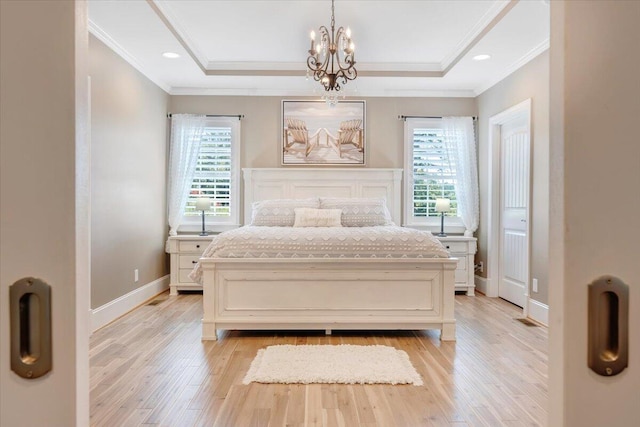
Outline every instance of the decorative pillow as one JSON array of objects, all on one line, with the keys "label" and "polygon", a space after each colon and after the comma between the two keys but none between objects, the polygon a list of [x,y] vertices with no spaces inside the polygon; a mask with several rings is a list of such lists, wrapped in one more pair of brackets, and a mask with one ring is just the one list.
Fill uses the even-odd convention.
[{"label": "decorative pillow", "polygon": [[319,199],[317,198],[299,199],[278,199],[258,201],[252,204],[252,218],[251,225],[260,226],[293,226],[295,221],[295,213],[294,209],[299,207],[310,208],[319,208]]},{"label": "decorative pillow", "polygon": [[341,222],[341,218],[342,210],[338,209],[324,209],[302,208],[295,208],[295,218],[294,227],[342,227]]},{"label": "decorative pillow", "polygon": [[384,198],[320,198],[320,207],[323,209],[338,209],[342,210],[342,226],[350,227],[393,225],[390,213],[386,206],[386,202]]}]

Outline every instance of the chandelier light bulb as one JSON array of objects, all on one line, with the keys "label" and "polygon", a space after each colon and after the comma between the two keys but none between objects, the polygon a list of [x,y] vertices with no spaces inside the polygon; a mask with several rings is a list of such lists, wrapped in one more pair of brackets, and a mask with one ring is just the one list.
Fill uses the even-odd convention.
[{"label": "chandelier light bulb", "polygon": [[347,27],[346,34],[347,38],[351,39],[349,38],[351,38],[351,31],[349,27]]},{"label": "chandelier light bulb", "polygon": [[310,34],[311,42],[310,49],[309,51],[310,55],[313,55],[315,50],[315,32],[313,31],[312,30]]}]

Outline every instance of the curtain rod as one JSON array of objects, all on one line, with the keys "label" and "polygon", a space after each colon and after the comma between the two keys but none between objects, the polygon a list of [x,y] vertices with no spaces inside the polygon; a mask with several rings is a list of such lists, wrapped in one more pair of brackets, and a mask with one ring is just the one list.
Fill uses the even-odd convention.
[{"label": "curtain rod", "polygon": [[[243,114],[237,115],[228,115],[220,114],[222,115],[211,114],[207,114],[206,117],[236,117],[240,120],[244,118],[245,117]],[[171,118],[172,117],[172,113],[167,113],[167,118]]]},{"label": "curtain rod", "polygon": [[[414,118],[421,119],[441,119],[444,117],[440,116],[414,116],[402,115],[398,115],[398,120],[414,119]],[[472,118],[474,121],[478,119],[474,115]]]}]

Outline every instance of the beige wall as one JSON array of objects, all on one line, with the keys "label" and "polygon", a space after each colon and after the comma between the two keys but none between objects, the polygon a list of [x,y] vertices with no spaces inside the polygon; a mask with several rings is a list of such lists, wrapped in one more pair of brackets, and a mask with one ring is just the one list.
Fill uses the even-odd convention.
[{"label": "beige wall", "polygon": [[[478,124],[479,142],[478,150],[480,199],[480,226],[478,231],[479,247],[476,262],[483,261],[487,266],[487,219],[489,200],[489,172],[488,168],[489,146],[488,136],[489,130],[489,118],[531,97],[532,103],[532,195],[531,217],[532,221],[531,246],[531,277],[538,279],[539,292],[530,294],[531,298],[546,304],[548,300],[548,255],[549,233],[549,55],[547,51],[537,57],[508,77],[480,95],[477,99],[479,118]],[[486,276],[486,269],[482,275]]]},{"label": "beige wall", "polygon": [[[163,244],[166,237],[166,215],[167,109],[169,96],[97,39],[90,35],[89,54],[89,71],[91,78],[91,183],[92,284],[91,307],[96,308],[169,273]],[[134,269],[139,269],[139,281],[134,283]]]},{"label": "beige wall", "polygon": [[[169,110],[174,113],[223,114],[245,114],[242,124],[242,167],[280,167],[280,152],[281,100],[294,98],[270,97],[178,96],[171,96]],[[362,97],[366,102],[366,122],[367,166],[379,168],[393,167],[403,168],[403,122],[397,119],[399,115],[432,115],[436,116],[451,115],[472,116],[476,115],[476,104],[474,98],[372,98]]]}]

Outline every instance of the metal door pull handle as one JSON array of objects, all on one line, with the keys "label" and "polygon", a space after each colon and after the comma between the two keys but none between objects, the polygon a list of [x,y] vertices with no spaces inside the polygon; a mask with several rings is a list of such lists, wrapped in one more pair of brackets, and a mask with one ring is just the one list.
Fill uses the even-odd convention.
[{"label": "metal door pull handle", "polygon": [[589,298],[588,325],[589,329],[588,352],[588,364],[593,371],[602,376],[612,376],[621,372],[628,366],[629,294],[629,287],[619,279],[612,276],[603,276],[589,285]]},{"label": "metal door pull handle", "polygon": [[51,287],[40,279],[29,277],[19,280],[10,286],[11,369],[22,378],[31,379],[43,376],[52,369],[51,302]]}]

